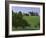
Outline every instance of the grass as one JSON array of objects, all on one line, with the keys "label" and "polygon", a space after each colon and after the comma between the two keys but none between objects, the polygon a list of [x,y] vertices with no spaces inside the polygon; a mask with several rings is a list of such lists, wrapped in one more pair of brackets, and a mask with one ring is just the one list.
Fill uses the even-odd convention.
[{"label": "grass", "polygon": [[[28,23],[29,24],[30,24],[32,28],[37,28],[35,29],[40,28],[38,24],[40,20],[40,17],[38,16],[24,16],[23,19],[25,19]],[[38,27],[35,27],[36,26]]]},{"label": "grass", "polygon": [[[39,30],[41,28],[38,26],[41,26],[37,24],[40,22],[40,16],[23,16],[23,19],[27,21],[27,23],[31,26],[27,28],[25,26],[26,29],[27,30]],[[21,30],[25,30],[25,29],[21,29]],[[15,30],[17,31],[20,29]],[[15,29],[16,28],[13,29],[14,31]]]},{"label": "grass", "polygon": [[36,24],[40,21],[40,17],[38,16],[24,16],[23,19],[25,19],[28,23],[34,25],[38,25]]}]

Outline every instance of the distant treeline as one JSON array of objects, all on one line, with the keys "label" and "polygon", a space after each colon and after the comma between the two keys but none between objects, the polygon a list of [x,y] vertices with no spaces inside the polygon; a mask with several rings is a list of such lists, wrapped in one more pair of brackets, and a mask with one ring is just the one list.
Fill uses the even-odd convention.
[{"label": "distant treeline", "polygon": [[38,16],[40,15],[36,12],[37,13],[33,12],[23,13],[20,11],[18,12],[14,12],[17,13],[21,13],[22,15],[31,16]]}]

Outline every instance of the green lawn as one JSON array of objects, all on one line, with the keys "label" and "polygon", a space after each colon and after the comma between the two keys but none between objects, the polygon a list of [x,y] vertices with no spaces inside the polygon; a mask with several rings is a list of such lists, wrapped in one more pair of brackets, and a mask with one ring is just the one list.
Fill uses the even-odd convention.
[{"label": "green lawn", "polygon": [[23,19],[25,19],[28,23],[29,24],[30,24],[32,28],[35,28],[38,29],[36,28],[40,29],[39,25],[40,27],[40,25],[37,24],[40,22],[40,17],[38,16],[24,16]]},{"label": "green lawn", "polygon": [[[40,16],[23,16],[23,19],[27,21],[26,22],[30,25],[29,27],[25,27],[25,29],[24,29],[21,27],[20,27],[17,29],[15,29],[13,26],[13,30],[17,31],[16,30],[18,31],[18,30],[22,29],[20,30],[39,30],[40,28]],[[19,23],[21,23],[20,21]]]}]

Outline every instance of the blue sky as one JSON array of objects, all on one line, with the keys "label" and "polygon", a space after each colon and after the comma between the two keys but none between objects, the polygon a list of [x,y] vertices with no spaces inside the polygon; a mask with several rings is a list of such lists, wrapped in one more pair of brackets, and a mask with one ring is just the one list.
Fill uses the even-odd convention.
[{"label": "blue sky", "polygon": [[25,7],[13,6],[12,9],[14,12],[19,12],[20,11],[26,13],[31,12],[34,11],[32,12],[37,12],[39,15],[40,11],[40,8],[32,7]]}]

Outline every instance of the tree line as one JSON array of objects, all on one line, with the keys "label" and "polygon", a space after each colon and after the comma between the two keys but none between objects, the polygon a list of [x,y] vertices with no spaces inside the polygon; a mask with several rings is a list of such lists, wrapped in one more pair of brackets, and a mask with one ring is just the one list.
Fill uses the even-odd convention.
[{"label": "tree line", "polygon": [[[20,11],[18,13],[21,13],[22,15],[26,15],[26,16],[39,16],[39,14],[37,12],[35,13],[35,12],[28,12],[28,13],[23,13]],[[16,13],[17,13],[17,12]]]}]

